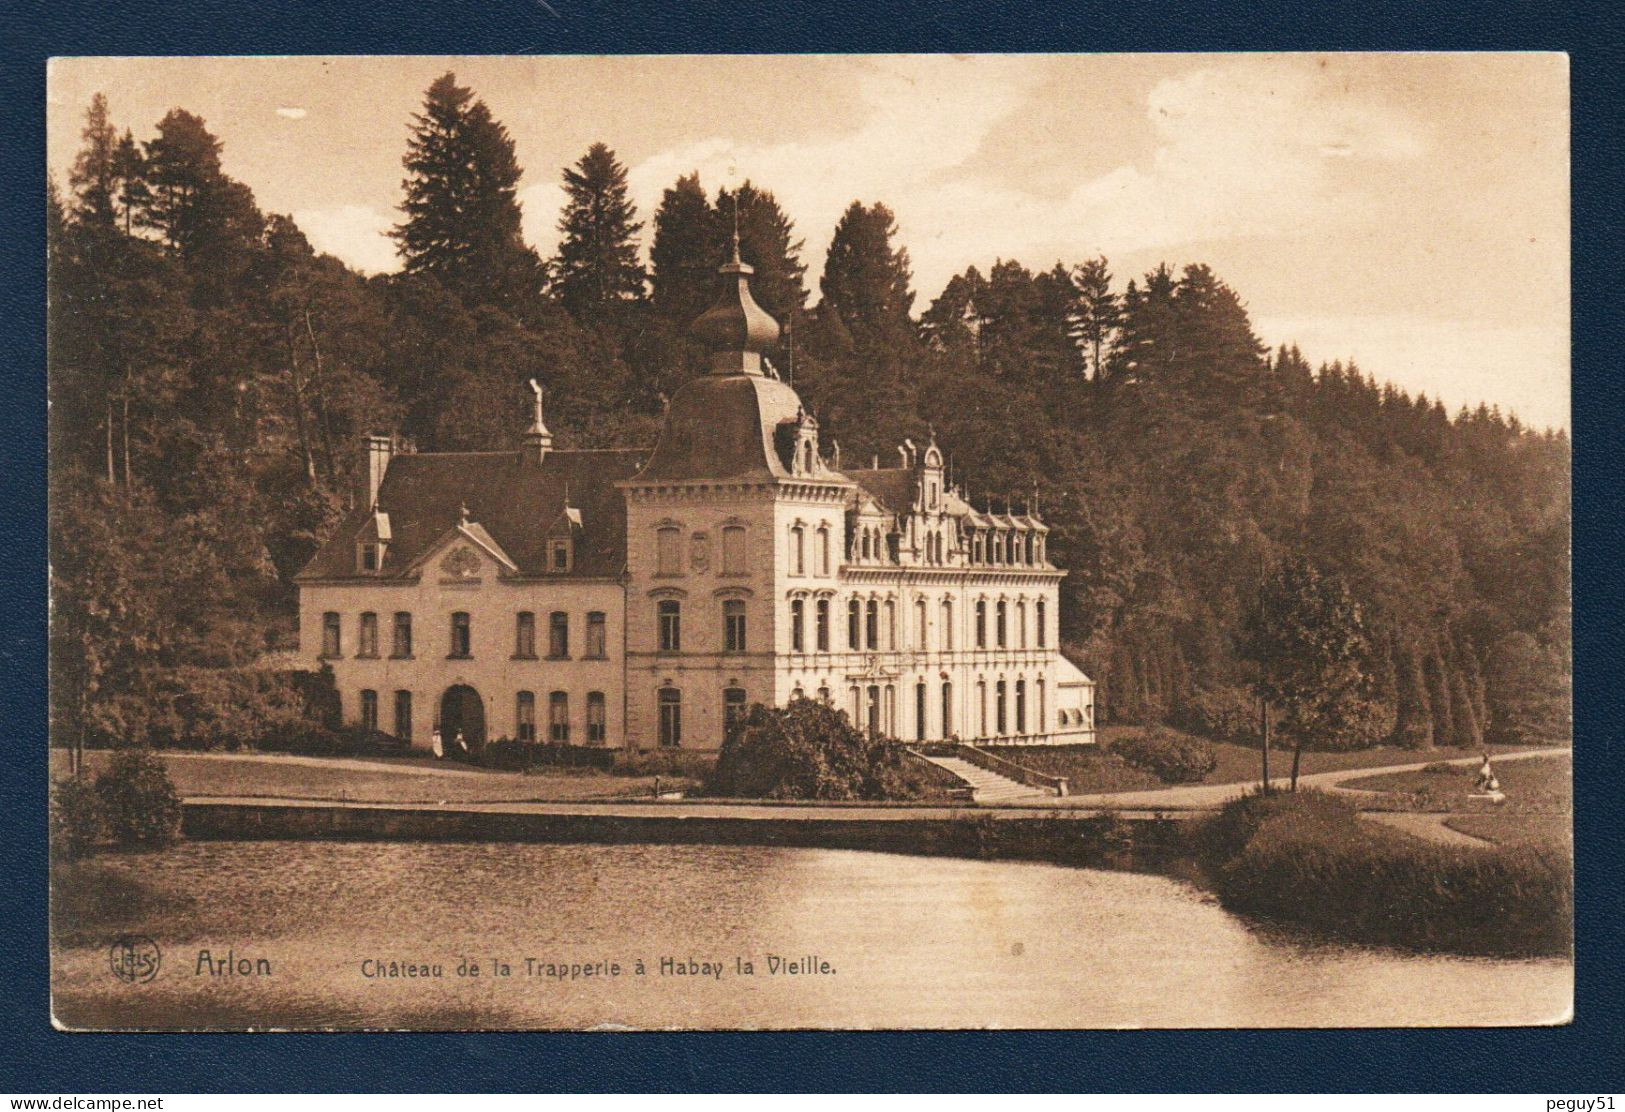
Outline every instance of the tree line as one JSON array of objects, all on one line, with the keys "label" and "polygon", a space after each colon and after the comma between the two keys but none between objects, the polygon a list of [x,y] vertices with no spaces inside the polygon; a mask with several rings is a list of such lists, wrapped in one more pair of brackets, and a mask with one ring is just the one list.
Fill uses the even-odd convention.
[{"label": "tree line", "polygon": [[1350,615],[1336,680],[1315,712],[1282,721],[1323,746],[1465,744],[1559,736],[1568,730],[1568,439],[1562,431],[1528,429],[1488,404],[1452,412],[1341,362],[1312,365],[1294,345],[1266,351],[1239,295],[1206,265],[1164,266],[1122,282],[1102,257],[1031,270],[1012,259],[964,270],[918,312],[908,253],[885,203],[853,201],[838,221],[812,296],[804,240],[765,182],[707,191],[696,173],[677,179],[645,223],[628,196],[625,166],[600,142],[565,170],[559,248],[545,259],[522,239],[514,142],[486,105],[449,73],[432,83],[409,126],[396,274],[367,277],[314,250],[291,216],[261,212],[249,187],[223,173],[220,141],[196,115],[176,107],[143,142],[113,127],[104,97],[93,99],[66,188],[49,191],[53,722],[60,736],[199,743],[257,734],[299,712],[295,700],[251,665],[294,642],[295,574],[351,504],[356,436],[394,430],[429,450],[509,447],[526,422],[526,379],[547,384],[550,421],[562,447],[651,444],[666,400],[705,364],[686,328],[710,302],[736,232],[757,300],[785,326],[771,366],[794,385],[848,461],[888,455],[902,438],[936,436],[973,505],[1040,510],[1052,528],[1051,555],[1064,568],[1062,630],[1067,649],[1097,681],[1100,723],[1179,722],[1219,736],[1252,737],[1252,692],[1272,687],[1255,617],[1275,592],[1309,584],[1349,602],[1307,611]]}]

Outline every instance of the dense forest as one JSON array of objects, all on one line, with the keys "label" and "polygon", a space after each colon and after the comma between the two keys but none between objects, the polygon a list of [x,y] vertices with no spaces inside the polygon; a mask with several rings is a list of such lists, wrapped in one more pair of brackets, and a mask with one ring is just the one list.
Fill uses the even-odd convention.
[{"label": "dense forest", "polygon": [[1063,567],[1063,641],[1097,683],[1101,723],[1174,722],[1224,736],[1247,736],[1267,662],[1254,627],[1282,568],[1336,588],[1347,635],[1335,713],[1319,716],[1310,745],[1463,745],[1567,736],[1569,664],[1569,443],[1563,431],[1532,430],[1487,404],[1453,413],[1338,361],[1314,365],[1293,346],[1267,351],[1252,330],[1241,295],[1199,262],[1123,279],[1101,258],[1033,270],[1010,259],[968,269],[923,305],[886,204],[853,202],[839,221],[813,291],[802,237],[765,182],[709,192],[694,174],[673,182],[646,223],[629,199],[624,166],[600,143],[565,170],[558,254],[545,259],[521,239],[514,143],[476,94],[447,74],[432,85],[409,128],[396,274],[367,277],[314,250],[290,216],[261,212],[250,189],[221,170],[222,143],[195,114],[174,108],[144,141],[113,128],[102,96],[89,105],[77,162],[49,197],[53,730],[59,738],[200,745],[254,738],[298,715],[297,701],[260,662],[294,643],[294,576],[347,506],[359,433],[396,430],[426,450],[509,447],[528,417],[526,379],[547,385],[550,423],[562,446],[643,445],[656,437],[664,401],[704,364],[686,326],[709,303],[736,224],[758,300],[786,326],[774,368],[793,383],[847,460],[890,457],[900,439],[935,434],[976,506],[1038,506],[1053,529],[1051,557]]}]

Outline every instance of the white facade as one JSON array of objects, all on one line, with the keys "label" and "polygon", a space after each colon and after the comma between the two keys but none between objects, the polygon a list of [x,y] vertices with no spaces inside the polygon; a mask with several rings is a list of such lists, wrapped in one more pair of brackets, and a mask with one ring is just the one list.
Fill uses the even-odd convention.
[{"label": "white facade", "polygon": [[[948,485],[937,445],[899,447],[899,466],[842,471],[819,445],[817,423],[759,358],[778,328],[753,302],[738,258],[723,270],[735,285],[695,326],[714,349],[712,372],[679,390],[653,453],[554,453],[540,412],[517,452],[420,457],[370,437],[363,503],[300,576],[300,649],[311,667],[332,667],[346,722],[361,721],[426,749],[433,729],[466,731],[472,743],[499,737],[635,748],[719,748],[730,717],[757,703],[782,705],[798,695],[829,700],[865,728],[906,742],[955,740],[1002,744],[1082,744],[1094,741],[1093,683],[1059,652],[1059,571],[1046,558],[1047,529],[1035,515],[979,513]],[[410,645],[396,642],[397,615],[409,615]]]}]

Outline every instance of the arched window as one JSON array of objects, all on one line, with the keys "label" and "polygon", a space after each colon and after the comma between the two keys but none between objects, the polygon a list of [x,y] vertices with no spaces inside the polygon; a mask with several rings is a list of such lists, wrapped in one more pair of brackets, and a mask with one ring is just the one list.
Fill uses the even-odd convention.
[{"label": "arched window", "polygon": [[338,658],[341,654],[341,629],[339,612],[330,612],[323,613],[322,630],[322,647],[321,656],[325,658]]},{"label": "arched window", "polygon": [[393,633],[392,656],[396,658],[411,658],[413,654],[412,643],[412,616],[410,612],[396,612],[394,616]]},{"label": "arched window", "polygon": [[675,526],[663,526],[657,530],[657,574],[663,576],[676,576],[681,574],[681,530]]},{"label": "arched window", "polygon": [[378,708],[377,691],[369,689],[360,691],[360,710],[361,724],[366,731],[376,731],[378,727]]},{"label": "arched window", "polygon": [[556,744],[568,744],[570,740],[570,727],[568,694],[563,691],[554,691],[550,693],[549,708],[550,740]]},{"label": "arched window", "polygon": [[790,533],[791,561],[791,574],[799,576],[805,574],[805,528],[798,524],[791,527]]},{"label": "arched window", "polygon": [[916,601],[915,613],[916,626],[915,637],[915,644],[917,649],[924,650],[928,648],[928,603],[923,597]]},{"label": "arched window", "polygon": [[746,716],[747,698],[746,691],[739,687],[728,687],[723,690],[723,709],[724,739],[730,739],[743,724]]},{"label": "arched window", "polygon": [[735,525],[723,527],[722,534],[722,551],[723,561],[722,574],[727,575],[739,575],[747,572],[745,546],[746,532],[744,527]]},{"label": "arched window", "polygon": [[1001,679],[996,684],[995,712],[996,710],[995,722],[997,735],[1002,736],[1006,735],[1007,721],[1007,682]]},{"label": "arched window", "polygon": [[660,600],[657,606],[657,618],[659,642],[659,651],[664,652],[681,652],[681,609],[678,600]]},{"label": "arched window", "polygon": [[587,740],[589,744],[603,744],[607,737],[605,693],[599,691],[592,691],[587,694],[586,713]]},{"label": "arched window", "polygon": [[1018,679],[1015,683],[1015,734],[1020,735],[1026,735],[1026,685],[1024,679]]},{"label": "arched window", "polygon": [[888,651],[896,651],[898,646],[897,637],[897,618],[895,601],[888,599],[885,604],[886,640],[885,644]]},{"label": "arched window", "polygon": [[819,652],[828,652],[830,648],[830,600],[826,598],[819,598],[815,605],[815,649]]},{"label": "arched window", "polygon": [[941,604],[940,635],[941,649],[951,651],[954,647],[953,614],[953,604],[951,600],[945,598]]},{"label": "arched window", "polygon": [[916,739],[923,742],[927,735],[927,684],[922,680],[916,683],[915,697]]},{"label": "arched window", "polygon": [[866,728],[871,736],[879,735],[881,727],[881,702],[880,687],[876,685],[869,685],[867,689]]},{"label": "arched window", "polygon": [[533,692],[523,690],[516,693],[516,715],[515,738],[523,743],[536,741],[535,697]]},{"label": "arched window", "polygon": [[412,694],[410,690],[396,690],[394,701],[395,727],[394,737],[402,741],[409,742],[412,737]]},{"label": "arched window", "polygon": [[658,738],[660,746],[666,748],[680,747],[682,739],[682,706],[680,690],[672,687],[661,687],[658,692],[657,700],[658,710]]},{"label": "arched window", "polygon": [[975,644],[977,649],[985,649],[987,645],[987,600],[977,600],[975,611]]},{"label": "arched window", "polygon": [[946,740],[953,736],[952,683],[944,680],[941,686],[941,705],[940,709],[942,736]]},{"label": "arched window", "polygon": [[879,649],[879,620],[878,602],[874,599],[869,599],[866,604],[865,615],[865,642],[867,649],[872,651]]},{"label": "arched window", "polygon": [[357,656],[373,658],[378,656],[378,624],[376,612],[363,612],[360,616]]},{"label": "arched window", "polygon": [[861,601],[853,597],[848,603],[848,641],[850,650],[855,651],[861,649]]},{"label": "arched window", "polygon": [[790,601],[790,639],[792,652],[800,653],[805,651],[804,627],[805,623],[805,601],[798,598]]},{"label": "arched window", "polygon": [[1027,603],[1023,600],[1017,602],[1017,624],[1018,646],[1023,649],[1028,648]]},{"label": "arched window", "polygon": [[570,656],[568,614],[563,611],[550,612],[549,633],[549,657],[553,659],[566,659]]},{"label": "arched window", "polygon": [[1036,682],[1036,732],[1040,734],[1047,732],[1047,716],[1046,681],[1040,677]]},{"label": "arched window", "polygon": [[830,545],[830,531],[827,525],[821,525],[817,530],[815,551],[816,569],[816,574],[820,576],[827,576],[831,574],[830,563],[831,550]]},{"label": "arched window", "polygon": [[1041,599],[1035,602],[1036,645],[1041,649],[1047,647],[1046,612],[1046,602]]},{"label": "arched window", "polygon": [[1001,649],[1007,647],[1007,603],[1003,600],[999,600],[996,605],[995,630],[996,646]]},{"label": "arched window", "polygon": [[731,599],[723,601],[724,637],[724,651],[732,653],[742,653],[747,651],[746,630],[746,610],[744,600]]},{"label": "arched window", "polygon": [[521,611],[516,614],[516,626],[514,655],[519,658],[535,658],[535,614],[529,611]]},{"label": "arched window", "polygon": [[987,688],[985,680],[979,679],[977,683],[977,702],[979,710],[979,736],[986,737],[989,733],[989,726]]}]

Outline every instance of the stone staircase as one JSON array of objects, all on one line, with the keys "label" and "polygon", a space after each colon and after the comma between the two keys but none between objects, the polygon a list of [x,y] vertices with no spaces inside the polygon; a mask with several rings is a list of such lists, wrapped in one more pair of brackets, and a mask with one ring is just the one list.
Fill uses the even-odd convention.
[{"label": "stone staircase", "polygon": [[958,757],[922,755],[924,759],[949,772],[971,787],[973,800],[979,804],[995,804],[1045,798],[1053,798],[1053,794],[987,770]]}]

